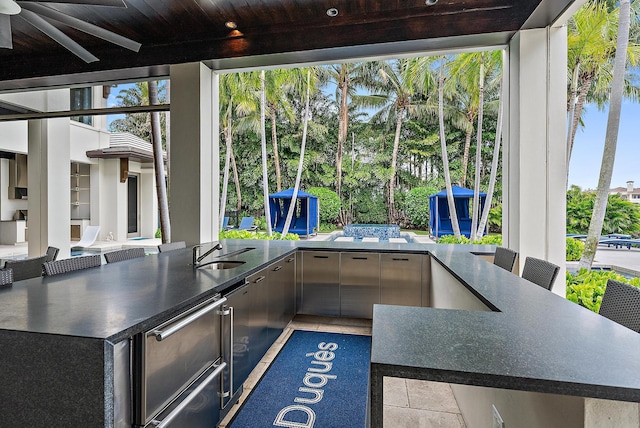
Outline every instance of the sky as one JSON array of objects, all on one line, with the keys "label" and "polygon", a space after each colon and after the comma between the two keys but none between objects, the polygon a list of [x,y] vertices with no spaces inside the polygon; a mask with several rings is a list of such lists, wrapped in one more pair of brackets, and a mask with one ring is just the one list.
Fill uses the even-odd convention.
[{"label": "sky", "polygon": [[[597,188],[604,144],[608,114],[608,109],[603,112],[599,111],[595,105],[587,105],[587,111],[582,115],[585,126],[577,131],[569,172],[569,185],[576,184],[584,190]],[[634,187],[640,187],[640,105],[624,101],[622,107],[616,155],[610,188],[621,187],[626,187],[626,182],[630,180],[635,182]]]}]

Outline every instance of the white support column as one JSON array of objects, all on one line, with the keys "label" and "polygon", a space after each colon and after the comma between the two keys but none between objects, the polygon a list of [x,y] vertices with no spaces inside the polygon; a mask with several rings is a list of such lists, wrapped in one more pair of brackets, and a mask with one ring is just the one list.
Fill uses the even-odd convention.
[{"label": "white support column", "polygon": [[189,245],[217,240],[219,209],[219,171],[218,76],[202,63],[192,63],[171,66],[171,134],[172,148],[171,152],[170,205],[171,237],[173,241],[184,241]]},{"label": "white support column", "polygon": [[128,220],[128,216],[127,183],[120,183],[120,163],[119,159],[103,159],[100,164],[99,175],[100,179],[95,181],[92,175],[92,188],[99,185],[99,193],[100,197],[99,210],[99,219],[94,219],[92,211],[91,224],[100,226],[100,232],[98,240],[103,240],[112,234],[114,240],[123,242],[127,240]]},{"label": "white support column", "polygon": [[[70,253],[70,137],[69,118],[34,120],[28,122],[28,252],[30,257],[40,256],[46,252],[47,246],[54,246],[60,249],[59,258],[69,257]],[[52,90],[46,94],[45,109],[51,111],[69,109],[69,90]]]},{"label": "white support column", "polygon": [[154,168],[145,168],[140,170],[140,190],[139,194],[140,200],[140,231],[141,237],[152,238],[154,237],[158,226],[158,209],[157,192],[155,182]]},{"label": "white support column", "polygon": [[503,156],[503,244],[520,253],[520,272],[526,257],[531,256],[547,260],[562,267],[553,288],[554,293],[564,296],[566,209],[566,125],[567,37],[566,27],[519,31],[510,43],[509,68],[508,67],[510,85],[507,124]]}]

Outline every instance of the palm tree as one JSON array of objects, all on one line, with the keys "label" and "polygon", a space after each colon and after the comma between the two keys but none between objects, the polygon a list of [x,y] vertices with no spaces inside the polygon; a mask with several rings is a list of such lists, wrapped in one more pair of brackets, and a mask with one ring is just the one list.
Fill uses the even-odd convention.
[{"label": "palm tree", "polygon": [[[361,85],[365,71],[365,63],[341,63],[343,64],[331,65],[324,70],[328,73],[330,79],[336,83],[336,97],[338,100],[338,137],[336,153],[336,192],[341,199],[342,185],[342,165],[343,149],[348,133],[349,111],[349,98],[353,99],[356,94],[357,86]],[[340,219],[343,224],[345,219],[343,210],[341,210]]]},{"label": "palm tree", "polygon": [[395,195],[398,152],[403,121],[408,117],[417,114],[421,104],[413,99],[415,85],[411,80],[414,75],[413,70],[409,67],[410,59],[402,59],[392,62],[379,62],[372,65],[377,68],[376,78],[365,81],[364,86],[380,92],[360,101],[364,104],[368,104],[369,107],[383,107],[372,116],[371,121],[385,123],[395,128],[389,181],[388,216],[389,223],[393,223],[397,220],[395,210]]},{"label": "palm tree", "polygon": [[266,103],[265,72],[263,69],[260,74],[260,126],[261,124],[260,132],[262,152],[262,171],[263,186],[264,208],[265,219],[266,221],[267,233],[270,237],[272,234],[272,227],[270,215],[269,202],[268,177],[267,164],[266,137],[265,115]]},{"label": "palm tree", "polygon": [[611,91],[609,113],[605,138],[605,143],[596,198],[583,253],[579,263],[579,268],[591,268],[604,221],[609,191],[615,158],[624,85],[624,78],[628,44],[629,40],[630,14],[630,0],[620,0],[619,11],[619,19]]},{"label": "palm tree", "polygon": [[484,231],[489,217],[496,180],[498,167],[502,133],[502,125],[504,110],[504,105],[505,93],[507,86],[506,75],[503,71],[507,53],[503,50],[490,54],[494,56],[500,55],[502,63],[501,72],[502,70],[501,80],[502,79],[498,92],[500,97],[499,102],[497,122],[493,157],[489,184],[487,192],[487,198],[485,202],[485,206],[478,226],[476,239],[478,239],[480,234]]},{"label": "palm tree", "polygon": [[444,93],[445,79],[443,71],[444,63],[446,60],[443,56],[440,61],[438,80],[438,112],[441,148],[443,168],[443,172],[445,177],[445,182],[447,194],[447,198],[453,232],[456,239],[460,239],[461,235],[452,191],[452,187],[450,174],[446,140],[445,136],[444,119]]},{"label": "palm tree", "polygon": [[[585,103],[591,100],[597,103],[599,107],[603,107],[609,100],[613,61],[616,45],[616,39],[618,20],[618,9],[614,9],[606,1],[590,1],[577,11],[569,22],[568,29],[568,61],[570,81],[568,101],[567,156],[567,171],[569,166],[577,129],[580,124]],[[637,101],[639,97],[639,88],[633,84],[633,77],[625,76],[624,83],[624,95]],[[636,66],[640,53],[640,47],[636,42],[627,44],[627,57],[630,66]],[[637,20],[634,20],[634,32],[640,30]],[[636,2],[634,9],[639,7]]]},{"label": "palm tree", "polygon": [[[161,129],[159,112],[152,112],[150,115],[152,143],[154,162],[154,168],[156,184],[158,203],[160,214],[160,224],[162,243],[166,243],[171,242],[171,233],[166,185],[162,147]],[[148,87],[149,105],[158,105],[158,85],[156,80],[149,80]]]}]

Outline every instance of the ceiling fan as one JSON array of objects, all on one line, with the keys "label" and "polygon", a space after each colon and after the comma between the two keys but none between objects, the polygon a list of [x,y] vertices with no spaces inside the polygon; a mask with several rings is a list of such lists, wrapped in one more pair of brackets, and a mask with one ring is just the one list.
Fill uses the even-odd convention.
[{"label": "ceiling fan", "polygon": [[139,51],[141,44],[132,40],[62,12],[45,4],[48,3],[98,6],[127,7],[123,0],[46,0],[30,1],[0,0],[0,48],[13,49],[11,26],[12,16],[24,20],[83,60],[88,63],[100,60],[60,30],[60,26],[73,28],[135,52]]}]

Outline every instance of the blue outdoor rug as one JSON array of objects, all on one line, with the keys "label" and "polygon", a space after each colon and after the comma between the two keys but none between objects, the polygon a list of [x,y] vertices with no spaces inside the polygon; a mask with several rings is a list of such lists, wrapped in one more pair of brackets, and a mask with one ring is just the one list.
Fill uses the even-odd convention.
[{"label": "blue outdoor rug", "polygon": [[298,427],[305,428],[359,428],[365,426],[369,373],[371,338],[366,336],[305,331],[295,331],[291,336],[266,373],[228,426],[234,428]]}]

